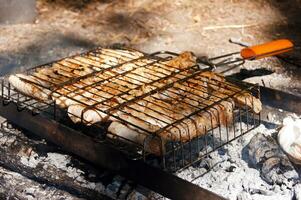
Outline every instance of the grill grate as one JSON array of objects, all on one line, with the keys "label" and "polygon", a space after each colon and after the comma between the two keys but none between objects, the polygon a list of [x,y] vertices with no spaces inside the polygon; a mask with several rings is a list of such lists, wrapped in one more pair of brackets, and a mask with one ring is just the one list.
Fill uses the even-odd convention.
[{"label": "grill grate", "polygon": [[[232,99],[235,95],[247,92],[259,98],[259,87],[243,83],[235,83],[216,79],[212,80],[208,73],[208,68],[188,62],[180,66],[174,63],[178,54],[170,52],[160,52],[149,54],[128,50],[112,50],[99,48],[88,52],[51,63],[33,68],[26,72],[33,79],[20,78],[25,82],[35,85],[38,90],[47,94],[47,98],[30,97],[20,92],[9,84],[7,77],[2,79],[1,95],[6,101],[2,103],[15,102],[20,111],[25,108],[32,110],[33,114],[39,113],[50,117],[73,128],[80,129],[85,133],[99,140],[108,142],[126,153],[131,157],[137,159],[143,159],[147,162],[164,168],[170,171],[177,171],[197,162],[210,153],[248,132],[260,124],[260,115],[252,112],[254,103],[248,104],[249,99],[245,98],[243,105],[237,106]],[[110,128],[114,122],[117,123],[115,128],[126,129],[126,131],[133,131],[132,136],[125,137],[115,133]],[[98,120],[88,118],[87,113],[92,113]],[[223,120],[223,114],[227,109],[230,114]],[[72,112],[72,108],[80,108],[80,112]],[[56,71],[49,74],[49,70],[55,66]],[[67,115],[74,121],[82,123],[75,124],[71,122]],[[200,120],[205,120],[208,124],[202,124]],[[68,100],[69,108],[65,105]]]}]

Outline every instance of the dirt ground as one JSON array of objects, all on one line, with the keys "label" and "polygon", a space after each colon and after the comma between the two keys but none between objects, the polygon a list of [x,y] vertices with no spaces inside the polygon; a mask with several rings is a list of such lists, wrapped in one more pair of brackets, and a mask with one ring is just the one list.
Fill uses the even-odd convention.
[{"label": "dirt ground", "polygon": [[[139,49],[149,53],[161,50],[168,50],[178,52],[186,50],[192,51],[199,56],[205,55],[210,57],[241,50],[240,46],[228,42],[230,38],[252,45],[280,38],[290,38],[298,47],[301,42],[300,34],[301,0],[280,1],[222,0],[207,0],[203,1],[189,0],[164,0],[160,1],[142,0],[137,1],[131,0],[44,0],[37,0],[37,17],[33,24],[0,25],[0,74],[3,75],[20,69],[27,68],[44,63],[98,46],[106,46],[118,43]],[[301,94],[300,84],[296,82],[301,78],[300,67],[289,65],[274,58],[268,58],[246,64],[242,67],[251,70],[264,68],[277,74],[264,80],[268,82],[272,79],[277,79],[266,85],[268,86]],[[292,55],[293,61],[298,64],[300,51],[297,47]],[[294,84],[287,87],[288,78]],[[257,78],[254,82],[261,84],[262,80]]]},{"label": "dirt ground", "polygon": [[[251,45],[260,43],[280,38],[289,38],[297,45],[301,44],[300,34],[301,0],[280,1],[222,0],[207,0],[203,1],[189,0],[164,0],[160,1],[142,0],[137,1],[131,0],[74,0],[37,0],[37,16],[34,24],[1,25],[0,34],[0,62],[2,75],[23,67],[28,68],[35,65],[51,61],[55,59],[88,49],[95,46],[104,46],[119,43],[139,49],[149,53],[160,50],[169,50],[177,52],[189,50],[198,55],[216,56],[226,53],[241,50],[240,46],[229,43],[229,39],[233,38]],[[265,60],[248,64],[244,67],[255,68],[265,67],[280,74],[284,74],[293,78],[300,78],[297,67],[282,63],[275,59],[265,59]],[[296,63],[300,52],[296,49],[293,55]]]}]

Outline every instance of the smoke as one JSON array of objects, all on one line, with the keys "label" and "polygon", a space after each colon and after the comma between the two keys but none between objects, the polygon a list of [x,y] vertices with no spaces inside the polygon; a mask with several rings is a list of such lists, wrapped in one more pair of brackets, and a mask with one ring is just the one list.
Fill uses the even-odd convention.
[{"label": "smoke", "polygon": [[35,0],[0,0],[0,24],[9,24],[26,23],[30,23],[34,22],[36,14]]}]

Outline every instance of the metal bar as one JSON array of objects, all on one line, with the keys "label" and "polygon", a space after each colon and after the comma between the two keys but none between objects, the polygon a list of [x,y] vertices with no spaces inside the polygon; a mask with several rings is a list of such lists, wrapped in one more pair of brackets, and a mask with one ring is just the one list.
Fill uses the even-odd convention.
[{"label": "metal bar", "polygon": [[301,97],[281,91],[274,89],[266,87],[260,86],[260,91],[262,103],[269,106],[285,110],[291,112],[301,114]]},{"label": "metal bar", "polygon": [[[0,115],[23,128],[30,131],[62,147],[69,152],[73,153],[94,164],[112,170],[133,181],[158,193],[168,198],[186,200],[200,199],[209,200],[222,200],[223,198],[203,188],[197,186],[187,181],[159,169],[146,164],[139,160],[129,160],[124,154],[112,147],[102,142],[97,142],[88,136],[81,133],[40,115],[32,116],[31,112],[25,108],[22,112],[18,112],[14,103],[10,103],[7,105],[0,103]],[[0,101],[3,102],[4,98],[0,97]]]},{"label": "metal bar", "polygon": [[207,59],[210,60],[210,61],[218,59],[227,57],[231,57],[231,56],[239,54],[241,52],[235,52],[231,53],[219,56],[210,58]]}]

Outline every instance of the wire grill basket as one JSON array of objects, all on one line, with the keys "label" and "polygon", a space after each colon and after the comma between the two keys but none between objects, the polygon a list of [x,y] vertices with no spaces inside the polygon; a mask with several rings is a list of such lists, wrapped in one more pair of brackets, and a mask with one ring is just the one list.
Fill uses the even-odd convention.
[{"label": "wire grill basket", "polygon": [[[1,82],[1,94],[4,100],[4,104],[12,102],[16,103],[20,112],[24,109],[30,109],[33,115],[42,114],[89,135],[102,142],[104,141],[125,152],[133,159],[142,159],[147,162],[172,172],[180,170],[198,162],[205,156],[258,126],[260,122],[260,114],[254,112],[254,102],[246,97],[237,105],[233,99],[241,94],[249,94],[259,99],[260,95],[259,87],[254,85],[211,77],[212,65],[205,63],[189,64],[184,67],[177,67],[169,63],[179,54],[171,52],[158,52],[151,54],[147,54],[130,50],[121,50],[117,51],[98,48],[89,52],[62,59],[58,61],[33,68],[25,72],[33,78],[31,79],[22,78],[25,83],[34,84],[39,92],[43,91],[47,98],[39,98],[34,95],[29,96],[17,90],[8,82],[8,77],[4,77]],[[55,66],[56,70],[52,77],[47,76],[47,71]],[[74,109],[81,110],[74,113]],[[69,107],[65,106],[67,100]]]}]

